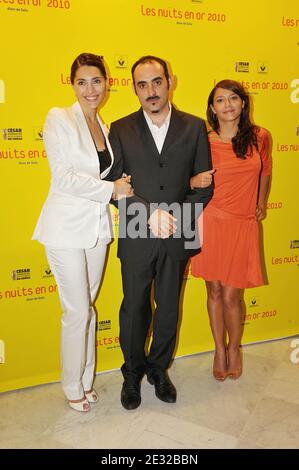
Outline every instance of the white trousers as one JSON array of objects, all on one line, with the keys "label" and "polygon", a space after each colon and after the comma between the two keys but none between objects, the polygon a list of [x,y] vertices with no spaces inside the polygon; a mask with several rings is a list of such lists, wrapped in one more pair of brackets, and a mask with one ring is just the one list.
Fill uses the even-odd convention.
[{"label": "white trousers", "polygon": [[92,249],[59,249],[46,246],[46,252],[49,264],[57,283],[60,300],[63,311],[62,321],[61,346],[62,386],[67,399],[74,400],[83,398],[85,390],[90,390],[94,381],[95,365],[95,348],[96,314],[93,306],[100,284],[106,255],[107,245],[99,244]]}]

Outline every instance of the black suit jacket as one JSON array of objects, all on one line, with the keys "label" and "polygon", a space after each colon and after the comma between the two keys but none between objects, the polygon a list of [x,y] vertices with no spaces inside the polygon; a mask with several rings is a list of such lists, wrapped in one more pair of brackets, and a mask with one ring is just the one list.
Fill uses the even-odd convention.
[{"label": "black suit jacket", "polygon": [[[147,224],[147,220],[151,212],[150,203],[165,203],[170,204],[175,202],[181,204],[188,203],[194,210],[194,203],[200,202],[206,205],[213,193],[212,185],[206,188],[190,190],[190,177],[198,173],[211,169],[211,162],[209,145],[204,121],[192,115],[179,111],[172,107],[171,117],[168,130],[161,154],[158,151],[144,116],[142,109],[111,124],[109,139],[114,153],[115,164],[108,177],[110,181],[118,178],[124,173],[131,176],[135,196],[125,199],[128,205],[139,201],[146,209],[147,216],[143,223],[142,231],[145,238],[132,239],[128,237],[119,239],[118,246],[118,254],[120,258],[128,256],[146,256],[146,253],[151,251],[154,241],[150,234]],[[194,249],[187,249],[184,245],[185,239],[183,236],[179,238],[171,237],[162,241],[169,255],[174,259],[185,259],[199,251],[199,245]],[[120,217],[120,232],[123,228],[122,224],[128,224],[132,216]]]}]

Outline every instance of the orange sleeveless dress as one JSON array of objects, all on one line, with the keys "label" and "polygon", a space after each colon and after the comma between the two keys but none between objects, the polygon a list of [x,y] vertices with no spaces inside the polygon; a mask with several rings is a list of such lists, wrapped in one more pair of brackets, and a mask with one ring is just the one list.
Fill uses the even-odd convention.
[{"label": "orange sleeveless dress", "polygon": [[260,254],[259,229],[255,214],[257,202],[259,179],[260,175],[271,175],[270,140],[268,132],[264,129],[260,128],[257,135],[259,152],[254,148],[252,154],[244,159],[237,158],[233,151],[231,143],[210,140],[213,168],[217,170],[214,174],[214,195],[204,211],[203,216],[203,236],[201,252],[191,259],[191,267],[193,276],[202,278],[208,281],[220,281],[222,285],[240,288],[254,287],[265,284],[261,269]]}]

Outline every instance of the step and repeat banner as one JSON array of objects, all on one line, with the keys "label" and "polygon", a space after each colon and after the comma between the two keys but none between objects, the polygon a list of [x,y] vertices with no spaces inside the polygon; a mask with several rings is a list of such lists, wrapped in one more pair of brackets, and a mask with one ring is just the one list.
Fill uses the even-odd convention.
[{"label": "step and repeat banner", "polygon": [[[242,82],[252,97],[254,121],[270,131],[273,141],[273,177],[267,217],[263,224],[264,259],[268,282],[264,287],[246,290],[244,296],[244,329],[243,344],[293,335],[299,333],[298,320],[299,229],[298,206],[299,143],[299,21],[297,0],[254,0],[239,7],[234,0],[108,0],[0,0],[1,39],[0,46],[0,189],[1,193],[0,296],[0,392],[60,380],[60,325],[61,311],[55,282],[41,245],[31,240],[33,230],[48,190],[49,172],[42,131],[46,114],[52,106],[66,107],[74,102],[69,76],[70,64],[80,52],[91,52],[103,56],[109,72],[109,96],[100,114],[107,124],[137,109],[140,105],[131,88],[130,66],[142,55],[152,54],[167,59],[175,79],[173,101],[178,108],[205,118],[207,97],[216,82],[227,77]],[[119,343],[118,311],[122,298],[119,260],[116,256],[116,243],[112,242],[104,279],[96,305],[98,313],[97,333],[98,371],[110,370],[120,367],[122,359]],[[208,320],[204,280],[193,278],[187,269],[185,281],[177,356],[212,350],[213,344]],[[114,227],[117,233],[117,212],[113,210]]]}]

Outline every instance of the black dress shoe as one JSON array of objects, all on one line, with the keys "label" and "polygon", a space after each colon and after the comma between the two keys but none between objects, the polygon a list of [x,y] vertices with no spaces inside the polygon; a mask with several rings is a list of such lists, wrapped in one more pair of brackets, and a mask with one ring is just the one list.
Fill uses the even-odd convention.
[{"label": "black dress shoe", "polygon": [[121,394],[121,402],[123,407],[128,410],[136,409],[140,404],[141,402],[141,396],[140,389],[141,385],[140,381],[126,380],[125,380],[122,387]]},{"label": "black dress shoe", "polygon": [[155,386],[155,393],[158,398],[163,401],[169,403],[175,403],[177,395],[176,390],[168,375],[166,371],[149,370],[147,373],[148,382]]}]

